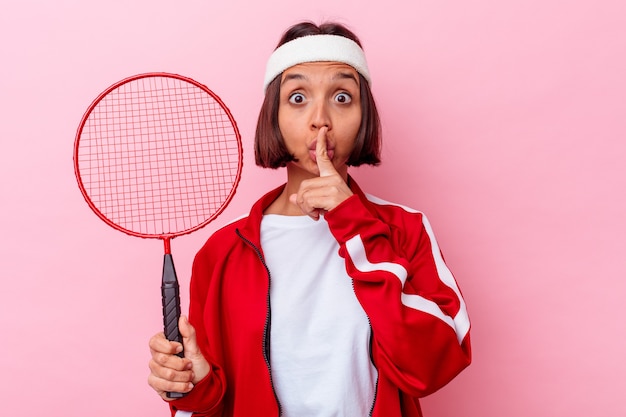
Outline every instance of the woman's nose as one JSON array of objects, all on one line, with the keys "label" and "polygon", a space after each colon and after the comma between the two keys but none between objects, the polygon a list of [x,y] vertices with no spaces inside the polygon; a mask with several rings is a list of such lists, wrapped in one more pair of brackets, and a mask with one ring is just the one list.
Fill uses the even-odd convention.
[{"label": "woman's nose", "polygon": [[325,126],[330,129],[331,125],[330,115],[328,111],[327,104],[323,102],[319,102],[314,106],[313,111],[311,122],[311,127],[314,129],[319,129]]}]

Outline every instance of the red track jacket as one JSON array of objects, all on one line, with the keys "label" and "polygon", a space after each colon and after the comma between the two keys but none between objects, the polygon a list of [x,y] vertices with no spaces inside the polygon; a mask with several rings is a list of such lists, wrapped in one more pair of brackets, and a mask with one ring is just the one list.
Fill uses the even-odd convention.
[{"label": "red track jacket", "polygon": [[[354,195],[324,216],[340,246],[340,256],[344,258],[347,271],[352,279],[356,296],[370,320],[372,331],[371,358],[378,371],[375,399],[370,415],[374,417],[422,417],[418,398],[434,392],[449,382],[470,363],[470,325],[464,300],[452,275],[446,266],[429,224],[422,213],[365,195],[354,181],[349,181]],[[195,416],[226,416],[231,417],[280,416],[280,404],[273,389],[269,363],[270,302],[269,298],[270,274],[265,265],[260,240],[260,226],[263,210],[283,191],[281,187],[260,198],[248,215],[215,232],[197,254],[193,264],[189,319],[196,329],[199,346],[212,367],[211,372],[185,397],[170,403],[173,416],[177,410],[193,411]]]}]

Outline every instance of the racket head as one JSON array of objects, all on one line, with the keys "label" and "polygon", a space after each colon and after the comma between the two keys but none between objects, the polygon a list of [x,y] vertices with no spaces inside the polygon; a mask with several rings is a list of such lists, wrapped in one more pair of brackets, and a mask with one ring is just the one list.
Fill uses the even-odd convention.
[{"label": "racket head", "polygon": [[206,226],[222,212],[234,196],[242,171],[242,152],[241,137],[232,114],[220,98],[205,86],[190,78],[175,74],[159,72],[135,75],[122,80],[110,86],[95,99],[84,114],[77,130],[74,147],[74,169],[79,188],[90,208],[108,225],[131,236],[164,239],[167,243],[171,238],[192,232]]}]

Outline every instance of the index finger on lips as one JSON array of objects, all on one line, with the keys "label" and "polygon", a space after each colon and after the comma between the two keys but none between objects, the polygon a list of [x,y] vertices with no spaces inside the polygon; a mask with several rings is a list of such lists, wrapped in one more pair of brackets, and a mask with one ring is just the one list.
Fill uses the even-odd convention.
[{"label": "index finger on lips", "polygon": [[326,132],[327,134],[328,128],[324,127],[319,130],[317,139],[316,148],[316,160],[320,174],[320,177],[334,175],[336,171],[331,161],[328,156],[327,149]]}]

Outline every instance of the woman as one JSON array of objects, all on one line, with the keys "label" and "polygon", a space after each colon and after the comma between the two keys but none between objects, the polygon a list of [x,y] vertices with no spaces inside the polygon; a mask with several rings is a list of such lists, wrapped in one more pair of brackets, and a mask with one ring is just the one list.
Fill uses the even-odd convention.
[{"label": "woman", "polygon": [[[418,399],[444,386],[470,363],[469,318],[457,284],[444,262],[427,219],[422,213],[366,195],[348,174],[348,166],[380,163],[380,125],[370,86],[371,80],[359,39],[342,25],[330,23],[319,26],[306,22],[288,28],[268,62],[265,80],[265,99],[259,117],[255,141],[256,164],[270,168],[286,167],[287,183],[263,196],[252,208],[250,214],[217,231],[196,255],[192,272],[189,321],[182,316],[179,327],[184,339],[184,359],[175,355],[183,348],[158,333],[150,341],[151,354],[149,383],[170,405],[173,415],[196,416],[421,416]],[[188,393],[184,398],[171,400],[165,394],[169,391]]]}]

